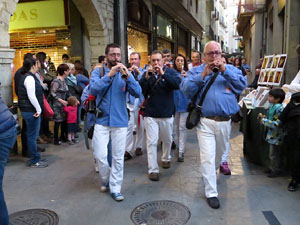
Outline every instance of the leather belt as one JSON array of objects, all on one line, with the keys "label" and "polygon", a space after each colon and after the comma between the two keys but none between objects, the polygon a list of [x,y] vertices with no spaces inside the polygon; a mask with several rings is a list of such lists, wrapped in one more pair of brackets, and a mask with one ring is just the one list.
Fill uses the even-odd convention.
[{"label": "leather belt", "polygon": [[229,121],[230,119],[230,117],[215,116],[207,116],[209,117],[205,117],[205,118],[216,121],[221,122],[225,121]]}]

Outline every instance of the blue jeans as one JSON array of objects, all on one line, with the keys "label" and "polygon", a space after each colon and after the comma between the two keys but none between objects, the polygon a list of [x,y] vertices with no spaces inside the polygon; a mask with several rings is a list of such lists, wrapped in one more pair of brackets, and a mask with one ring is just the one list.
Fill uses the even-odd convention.
[{"label": "blue jeans", "polygon": [[31,164],[34,164],[40,161],[40,155],[37,151],[37,140],[39,133],[40,128],[40,124],[41,118],[39,117],[37,118],[33,116],[35,114],[32,112],[22,112],[21,110],[21,114],[26,123],[27,129],[27,149],[31,160]]},{"label": "blue jeans", "polygon": [[14,146],[16,140],[16,136],[17,132],[15,127],[13,127],[1,134],[0,135],[0,225],[9,225],[9,222],[8,213],[4,197],[3,189],[2,185],[4,173],[4,169],[8,159],[11,148]]}]

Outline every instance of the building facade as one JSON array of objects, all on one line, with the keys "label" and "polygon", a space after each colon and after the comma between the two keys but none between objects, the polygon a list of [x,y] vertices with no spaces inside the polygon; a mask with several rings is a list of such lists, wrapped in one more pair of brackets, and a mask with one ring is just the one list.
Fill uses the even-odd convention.
[{"label": "building facade", "polygon": [[156,49],[169,49],[173,54],[180,53],[189,57],[192,49],[200,50],[203,31],[200,19],[204,16],[200,12],[200,0],[168,0],[162,1],[152,0],[28,0],[1,0],[0,5],[0,94],[7,104],[12,104],[12,96],[13,76],[15,71],[22,66],[23,57],[27,52],[36,53],[42,51],[46,53],[48,58],[57,66],[62,62],[61,57],[66,52],[71,58],[71,62],[81,60],[88,71],[96,63],[99,55],[104,55],[105,46],[109,43],[115,42],[121,45],[124,63],[126,63],[130,52],[135,51],[141,52],[143,64],[147,63],[147,57],[150,52]]},{"label": "building facade", "polygon": [[299,12],[300,10],[300,1],[288,0],[258,0],[254,1],[244,0],[240,1],[238,17],[238,24],[237,28],[238,32],[243,38],[244,49],[246,58],[250,61],[251,68],[253,72],[259,59],[265,55],[280,54],[287,54],[287,61],[285,75],[283,78],[283,83],[290,83],[297,73],[299,69],[299,59],[295,50],[297,45],[300,43],[300,28],[299,24],[300,16]]}]

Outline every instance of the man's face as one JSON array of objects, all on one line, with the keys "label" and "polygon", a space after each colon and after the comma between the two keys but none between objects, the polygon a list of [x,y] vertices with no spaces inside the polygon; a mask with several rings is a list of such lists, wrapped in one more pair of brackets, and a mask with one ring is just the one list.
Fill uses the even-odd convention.
[{"label": "man's face", "polygon": [[139,67],[140,65],[141,60],[140,59],[138,54],[131,54],[130,57],[130,63],[132,67],[134,65]]},{"label": "man's face", "polygon": [[106,55],[107,63],[111,65],[111,66],[115,66],[117,63],[121,62],[121,49],[119,48],[110,48],[108,54]]},{"label": "man's face", "polygon": [[241,64],[244,64],[246,63],[246,60],[244,59],[243,58],[241,62],[243,63]]},{"label": "man's face", "polygon": [[63,63],[68,63],[68,58],[63,58]]},{"label": "man's face", "polygon": [[195,64],[199,63],[200,61],[200,57],[199,53],[195,52],[193,52],[191,58],[192,62]]},{"label": "man's face", "polygon": [[165,53],[167,54],[163,54],[163,57],[164,63],[172,61],[172,58],[171,53]]},{"label": "man's face", "polygon": [[206,48],[204,53],[206,61],[207,63],[212,62],[217,59],[220,59],[221,57],[222,52],[218,44],[214,43],[210,43]]},{"label": "man's face", "polygon": [[154,67],[158,67],[156,66],[162,67],[163,65],[163,59],[161,54],[157,53],[158,54],[153,54],[151,57],[151,66]]}]

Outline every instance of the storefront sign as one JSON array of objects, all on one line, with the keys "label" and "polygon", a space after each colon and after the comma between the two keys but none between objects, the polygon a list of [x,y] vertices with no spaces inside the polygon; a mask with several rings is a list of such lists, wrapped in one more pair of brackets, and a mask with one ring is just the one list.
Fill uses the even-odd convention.
[{"label": "storefront sign", "polygon": [[64,1],[62,0],[49,0],[45,1],[37,1],[33,2],[21,3],[17,4],[16,12],[11,17],[9,27],[9,32],[23,29],[34,28],[57,27],[61,26],[65,26],[65,22]]}]

